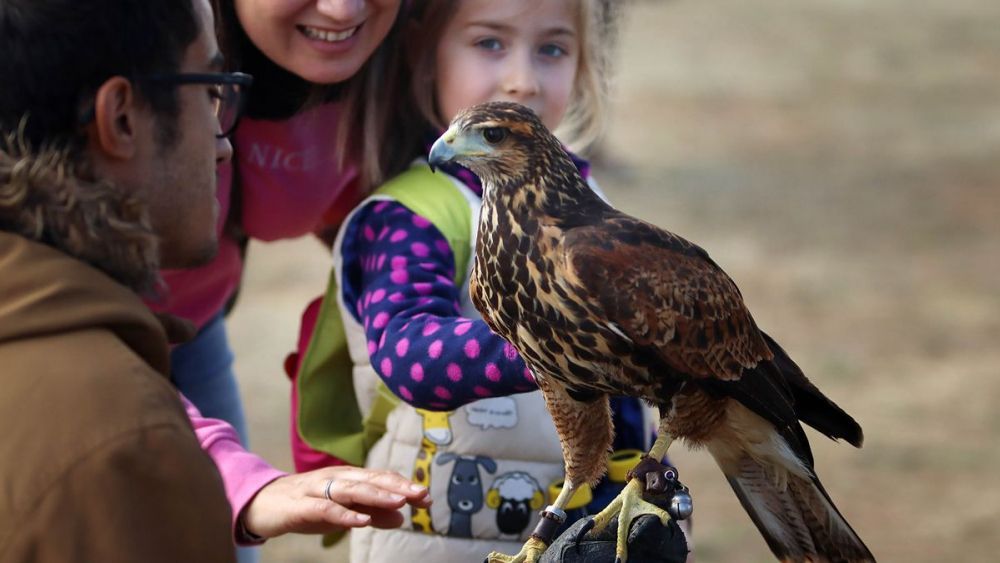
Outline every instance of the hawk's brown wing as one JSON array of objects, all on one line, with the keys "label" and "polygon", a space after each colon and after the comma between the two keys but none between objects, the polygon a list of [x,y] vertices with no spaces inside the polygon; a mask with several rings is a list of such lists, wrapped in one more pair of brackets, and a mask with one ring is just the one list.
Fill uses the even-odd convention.
[{"label": "hawk's brown wing", "polygon": [[[656,357],[678,375],[690,377],[712,392],[732,397],[772,423],[798,454],[811,462],[812,456],[798,420],[792,390],[772,361],[773,354],[745,305],[736,285],[703,249],[673,234],[629,216],[616,214],[599,223],[570,229],[564,240],[568,278],[587,295],[578,296],[602,309],[601,314],[645,356]],[[667,375],[651,373],[654,377]]]},{"label": "hawk's brown wing", "polygon": [[586,291],[589,302],[599,304],[606,318],[638,347],[649,349],[673,370],[697,379],[706,378],[730,381],[739,379],[744,371],[773,356],[751,316],[735,283],[697,246],[673,234],[631,217],[621,216],[597,224],[569,229],[564,241],[568,274],[573,283]]}]

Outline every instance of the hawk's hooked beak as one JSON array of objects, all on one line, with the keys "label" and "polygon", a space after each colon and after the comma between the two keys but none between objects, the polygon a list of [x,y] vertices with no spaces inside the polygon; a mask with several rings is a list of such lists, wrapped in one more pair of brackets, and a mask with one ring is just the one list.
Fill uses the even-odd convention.
[{"label": "hawk's hooked beak", "polygon": [[457,155],[455,147],[455,142],[459,132],[451,126],[445,133],[434,142],[428,156],[428,163],[432,171],[436,171],[437,168],[452,161]]}]

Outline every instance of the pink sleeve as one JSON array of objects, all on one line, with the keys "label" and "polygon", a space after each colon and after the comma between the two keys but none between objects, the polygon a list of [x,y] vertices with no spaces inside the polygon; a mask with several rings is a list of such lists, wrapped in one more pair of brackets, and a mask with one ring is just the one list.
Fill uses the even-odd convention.
[{"label": "pink sleeve", "polygon": [[263,459],[248,451],[242,446],[234,429],[225,421],[203,417],[194,405],[179,393],[202,449],[209,454],[221,474],[226,494],[233,512],[233,538],[240,544],[252,543],[237,533],[237,518],[261,488],[275,479],[286,474],[270,465]]}]

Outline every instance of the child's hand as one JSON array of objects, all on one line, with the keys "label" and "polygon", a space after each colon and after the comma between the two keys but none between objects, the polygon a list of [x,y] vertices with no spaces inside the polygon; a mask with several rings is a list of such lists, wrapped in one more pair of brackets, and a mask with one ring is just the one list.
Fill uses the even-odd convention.
[{"label": "child's hand", "polygon": [[281,477],[264,486],[245,509],[241,517],[244,530],[254,536],[265,538],[275,537],[287,533],[328,533],[347,528],[373,526],[380,528],[398,528],[404,520],[400,509],[407,504],[426,508],[431,502],[426,488],[413,483],[399,474],[394,472],[347,466],[320,468],[310,472]]}]

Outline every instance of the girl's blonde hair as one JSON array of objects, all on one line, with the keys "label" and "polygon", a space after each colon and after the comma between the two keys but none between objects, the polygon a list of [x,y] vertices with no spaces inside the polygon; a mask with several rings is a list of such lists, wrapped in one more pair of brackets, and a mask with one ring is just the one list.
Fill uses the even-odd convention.
[{"label": "girl's blonde hair", "polygon": [[[422,0],[412,3],[401,46],[391,51],[386,59],[376,63],[384,73],[363,93],[359,90],[350,90],[346,96],[349,109],[359,95],[367,95],[367,108],[373,113],[364,125],[365,144],[357,155],[362,163],[362,182],[369,190],[404,170],[414,158],[426,151],[424,134],[436,130],[443,130],[447,125],[438,113],[436,99],[436,49],[437,43],[461,0]],[[580,54],[574,87],[569,106],[556,134],[576,151],[585,151],[601,134],[605,125],[608,102],[609,61],[613,50],[621,0],[570,0],[578,4]]]},{"label": "girl's blonde hair", "polygon": [[573,94],[567,111],[556,131],[557,136],[577,151],[583,152],[597,141],[606,126],[609,97],[610,62],[613,51],[617,26],[617,4],[623,0],[578,0],[580,5],[578,17],[580,22],[579,36],[581,49]]}]

